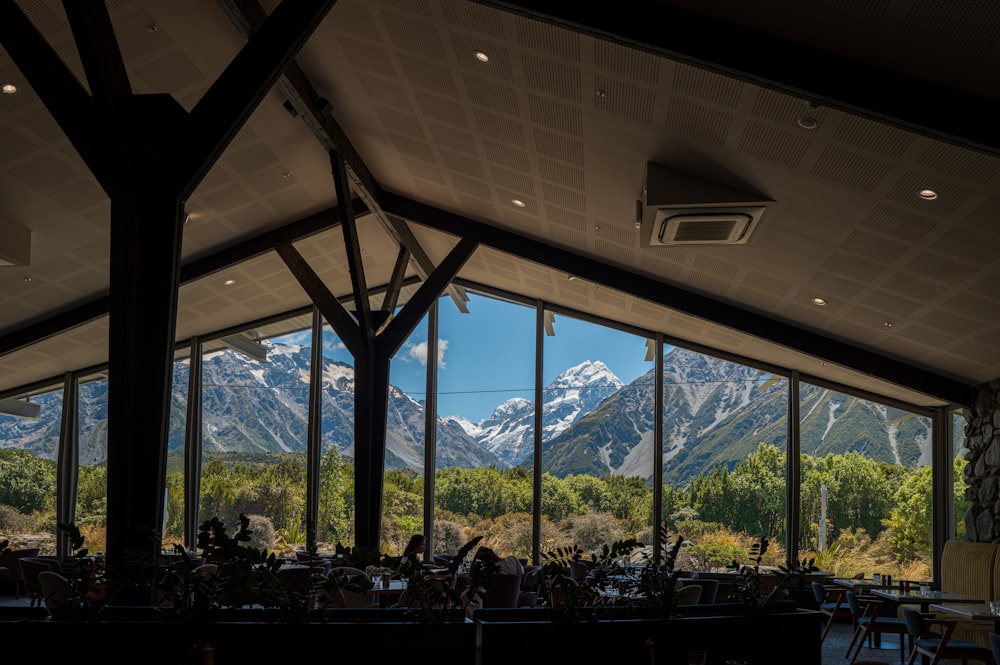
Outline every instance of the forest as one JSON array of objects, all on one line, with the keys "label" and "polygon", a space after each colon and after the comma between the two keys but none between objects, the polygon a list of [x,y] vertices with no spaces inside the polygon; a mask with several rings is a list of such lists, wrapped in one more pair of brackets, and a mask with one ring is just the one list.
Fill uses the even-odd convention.
[{"label": "forest", "polygon": [[[911,468],[875,461],[855,452],[822,456],[800,455],[801,474],[799,558],[815,557],[817,567],[842,575],[879,571],[914,580],[931,576],[931,467]],[[669,530],[689,541],[679,565],[696,570],[723,570],[734,560],[746,560],[748,547],[764,535],[775,545],[785,542],[785,452],[773,445],[763,444],[730,469],[722,465],[693,479],[686,487],[662,487],[662,516]],[[288,554],[306,542],[305,518],[306,457],[298,453],[206,453],[203,463],[199,512],[202,519],[216,517],[232,525],[240,513],[250,516],[255,545]],[[436,472],[433,547],[434,552],[453,552],[475,535],[503,553],[531,558],[532,475],[526,468],[448,468]],[[572,475],[562,478],[543,474],[541,552],[575,544],[588,553],[607,543],[630,537],[652,542],[653,489],[639,477]],[[0,451],[0,535],[16,543],[32,537],[45,548],[44,535],[55,533],[56,464],[19,449]],[[321,457],[318,540],[319,551],[333,551],[337,545],[350,545],[353,531],[353,462],[333,446]],[[413,470],[390,470],[385,473],[381,549],[397,555],[410,535],[423,530],[423,478]],[[85,532],[94,552],[103,548],[106,507],[106,470],[97,466],[80,466],[75,521]],[[165,547],[182,540],[184,514],[182,458],[173,455],[168,461]],[[953,466],[955,518],[960,529],[965,511],[963,459],[957,457]],[[822,485],[827,491],[825,549],[819,550]],[[784,547],[772,546],[767,564],[785,563]]]}]

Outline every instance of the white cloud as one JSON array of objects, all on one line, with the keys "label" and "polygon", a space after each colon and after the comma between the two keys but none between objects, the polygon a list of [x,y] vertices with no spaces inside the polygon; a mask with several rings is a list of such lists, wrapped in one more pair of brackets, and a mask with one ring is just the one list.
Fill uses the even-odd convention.
[{"label": "white cloud", "polygon": [[342,341],[338,338],[331,339],[324,339],[324,345],[323,347],[326,352],[332,352],[345,351],[346,347]]},{"label": "white cloud", "polygon": [[[427,354],[428,346],[426,340],[425,341],[410,345],[407,350],[407,356],[423,365],[427,365]],[[444,339],[438,339],[438,366],[440,370],[446,368],[445,357],[445,353],[448,347],[449,341]]]}]

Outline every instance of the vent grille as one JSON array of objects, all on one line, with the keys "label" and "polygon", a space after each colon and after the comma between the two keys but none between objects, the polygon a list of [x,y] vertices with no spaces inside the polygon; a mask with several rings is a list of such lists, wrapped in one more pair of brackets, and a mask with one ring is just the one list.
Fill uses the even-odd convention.
[{"label": "vent grille", "polygon": [[749,239],[752,230],[764,209],[764,207],[741,209],[693,211],[689,209],[658,209],[653,227],[651,245],[745,244]]}]

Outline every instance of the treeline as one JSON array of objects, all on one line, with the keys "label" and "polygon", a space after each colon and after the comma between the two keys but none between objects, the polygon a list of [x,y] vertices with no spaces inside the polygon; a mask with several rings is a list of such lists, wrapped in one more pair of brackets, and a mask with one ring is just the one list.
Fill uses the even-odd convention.
[{"label": "treeline", "polygon": [[[820,533],[820,487],[827,487],[826,541],[834,553],[839,548],[878,548],[899,564],[929,561],[931,550],[931,468],[912,469],[875,461],[854,452],[820,457],[801,455],[801,495],[800,550],[814,550]],[[695,542],[689,553],[698,566],[724,566],[740,548],[736,535],[752,539],[765,535],[778,544],[785,539],[785,453],[773,445],[762,444],[731,470],[723,466],[692,480],[688,487],[663,487],[661,511],[669,528]],[[203,463],[199,511],[203,518],[214,516],[232,524],[240,513],[253,515],[261,546],[289,550],[305,542],[306,456],[298,453],[207,454]],[[472,535],[482,535],[505,552],[530,557],[533,480],[524,468],[449,468],[436,472],[434,551],[453,551]],[[541,502],[543,549],[579,543],[585,551],[624,537],[651,538],[653,490],[638,477],[573,475],[562,478],[543,474]],[[54,530],[55,464],[20,450],[0,451],[0,535],[33,523],[34,528]],[[333,447],[321,457],[318,540],[322,549],[353,542],[354,476],[352,461]],[[383,504],[382,548],[388,552],[400,551],[410,535],[423,529],[423,477],[410,469],[386,471]],[[81,467],[76,520],[99,536],[106,512],[106,472],[102,466]],[[180,541],[183,531],[183,475],[178,458],[168,463],[166,539]],[[961,524],[965,509],[963,459],[954,463],[956,524]],[[723,543],[720,528],[733,536]]]}]

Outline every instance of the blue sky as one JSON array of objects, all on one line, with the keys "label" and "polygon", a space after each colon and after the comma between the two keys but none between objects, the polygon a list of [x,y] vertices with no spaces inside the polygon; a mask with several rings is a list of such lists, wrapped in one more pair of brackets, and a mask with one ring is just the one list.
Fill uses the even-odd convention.
[{"label": "blue sky", "polygon": [[[450,299],[442,298],[439,305],[439,339],[438,413],[443,416],[459,415],[477,423],[488,417],[500,403],[515,396],[533,399],[533,378],[535,309],[470,293],[469,314],[462,314]],[[587,360],[604,362],[623,382],[628,383],[653,368],[653,363],[644,361],[646,351],[645,338],[618,331],[557,314],[553,323],[555,336],[545,336],[543,381],[546,385],[564,371]],[[423,400],[426,384],[427,328],[425,320],[413,333],[394,358],[391,371],[391,382],[416,399]],[[336,339],[327,339],[326,356],[348,363],[353,359]]]}]

